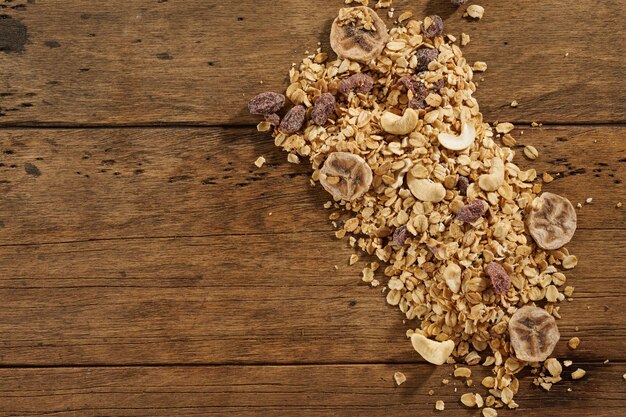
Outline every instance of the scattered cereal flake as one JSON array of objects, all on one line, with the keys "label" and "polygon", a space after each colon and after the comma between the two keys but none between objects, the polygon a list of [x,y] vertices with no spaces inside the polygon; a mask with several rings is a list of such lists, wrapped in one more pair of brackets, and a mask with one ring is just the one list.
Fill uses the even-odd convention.
[{"label": "scattered cereal flake", "polygon": [[623,379],[626,380],[626,373],[624,374],[623,375]]},{"label": "scattered cereal flake", "polygon": [[476,406],[476,398],[474,394],[470,393],[465,393],[467,394],[463,394],[460,398],[461,403],[467,407],[472,407]]},{"label": "scattered cereal flake", "polygon": [[407,11],[400,14],[400,16],[398,18],[398,22],[401,23],[413,17],[413,12],[409,11]]},{"label": "scattered cereal flake", "polygon": [[527,158],[531,160],[535,160],[538,158],[539,154],[538,150],[533,146],[529,145],[526,145],[524,149],[524,153]]},{"label": "scattered cereal flake", "polygon": [[371,283],[374,278],[374,273],[372,269],[370,268],[364,268],[362,271],[362,279],[364,282]]},{"label": "scattered cereal flake", "polygon": [[592,203],[593,200],[594,199],[590,197],[586,199],[586,203],[588,204]]},{"label": "scattered cereal flake", "polygon": [[572,337],[568,342],[568,347],[573,350],[576,350],[580,343],[581,342],[579,338],[577,337]]},{"label": "scattered cereal flake", "polygon": [[508,122],[504,122],[502,123],[498,123],[496,126],[496,131],[499,133],[506,134],[512,131],[515,127],[512,123]]},{"label": "scattered cereal flake", "polygon": [[621,203],[623,202],[619,202],[616,204],[616,208],[621,208],[623,204]]},{"label": "scattered cereal flake", "polygon": [[447,379],[442,379],[442,384],[445,385],[449,384],[449,380]]},{"label": "scattered cereal flake", "polygon": [[519,104],[517,100],[513,100],[510,104],[510,107],[515,108],[519,106]]},{"label": "scattered cereal flake", "polygon": [[572,392],[572,388],[570,387],[571,388],[567,388],[567,392]]},{"label": "scattered cereal flake", "polygon": [[563,365],[566,367],[568,367],[572,365],[574,363],[570,360],[564,360]]},{"label": "scattered cereal flake", "polygon": [[483,417],[497,417],[498,415],[497,411],[495,409],[488,407],[482,410]]},{"label": "scattered cereal flake", "polygon": [[569,56],[569,52],[567,52],[567,54],[566,52],[564,56],[567,57]]},{"label": "scattered cereal flake", "polygon": [[379,0],[375,7],[378,9],[383,8],[388,8],[392,6],[393,0]]},{"label": "scattered cereal flake", "polygon": [[475,18],[480,20],[484,15],[484,9],[482,6],[478,5],[470,5],[466,10],[466,15],[471,16],[469,17]]},{"label": "scattered cereal flake", "polygon": [[608,358],[607,360],[604,361],[603,364],[608,364],[610,362]]},{"label": "scattered cereal flake", "polygon": [[290,153],[289,153],[287,158],[288,162],[294,164],[298,164],[300,163],[300,159],[299,158],[296,154]]},{"label": "scattered cereal flake", "polygon": [[444,401],[440,400],[437,400],[435,404],[435,409],[439,411],[444,411],[445,409],[445,405]]},{"label": "scattered cereal flake", "polygon": [[479,72],[483,72],[487,70],[487,66],[486,62],[481,61],[477,61],[473,64],[472,68],[474,71]]},{"label": "scattered cereal flake", "polygon": [[563,259],[562,264],[565,269],[572,269],[576,266],[578,261],[576,256],[574,255],[568,255]]},{"label": "scattered cereal flake", "polygon": [[262,132],[266,132],[270,130],[271,126],[269,122],[267,121],[261,121],[261,122],[257,124],[257,131]]},{"label": "scattered cereal flake", "polygon": [[462,33],[461,36],[461,45],[464,46],[468,45],[469,44],[471,40],[470,35],[466,34],[467,33]]},{"label": "scattered cereal flake", "polygon": [[549,172],[544,172],[542,176],[543,182],[547,184],[547,183],[551,183],[554,179],[555,178],[548,173]]},{"label": "scattered cereal flake", "polygon": [[339,269],[338,265],[334,265],[334,269],[337,270]]},{"label": "scattered cereal flake", "polygon": [[394,379],[396,383],[398,386],[404,383],[407,379],[405,375],[401,372],[395,372],[394,375]]},{"label": "scattered cereal flake", "polygon": [[265,164],[266,160],[263,156],[259,156],[254,163],[258,168],[260,168]]},{"label": "scattered cereal flake", "polygon": [[577,203],[576,207],[579,209],[583,208],[582,207],[582,204],[581,203]]},{"label": "scattered cereal flake", "polygon": [[354,265],[358,260],[358,256],[356,254],[352,254],[349,259],[349,265]]},{"label": "scattered cereal flake", "polygon": [[586,375],[586,371],[583,369],[582,368],[578,368],[577,370],[572,373],[572,375],[571,375],[573,380],[577,380],[582,378]]},{"label": "scattered cereal flake", "polygon": [[531,121],[531,127],[536,127],[541,126],[541,124],[533,121],[532,123]]},{"label": "scattered cereal flake", "polygon": [[428,391],[428,395],[430,396],[434,395],[435,391],[431,389],[431,390]]},{"label": "scattered cereal flake", "polygon": [[454,370],[454,377],[467,378],[469,378],[471,375],[471,370],[468,368],[464,367],[460,367]]}]

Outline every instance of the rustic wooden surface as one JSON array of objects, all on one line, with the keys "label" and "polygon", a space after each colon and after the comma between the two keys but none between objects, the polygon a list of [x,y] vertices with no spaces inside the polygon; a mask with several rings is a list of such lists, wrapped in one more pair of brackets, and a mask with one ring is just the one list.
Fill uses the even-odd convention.
[{"label": "rustic wooden surface", "polygon": [[[412,350],[403,334],[413,323],[403,323],[400,312],[386,305],[381,292],[359,283],[359,271],[369,259],[364,255],[353,268],[346,264],[352,249],[335,239],[323,205],[328,198],[322,189],[310,188],[307,165],[290,165],[268,136],[257,133],[244,109],[247,96],[264,89],[284,89],[288,67],[320,41],[325,49],[329,21],[342,2],[289,0],[280,2],[280,13],[271,12],[278,2],[262,0],[217,1],[115,0],[109,2],[2,0],[0,8],[0,294],[0,416],[48,415],[69,416],[331,415],[335,416],[434,415],[434,400],[445,399],[447,415],[477,415],[461,408],[454,386],[440,385],[451,369],[426,365]],[[574,361],[564,380],[549,393],[530,386],[531,377],[525,377],[518,398],[524,416],[618,416],[626,406],[626,319],[622,309],[626,290],[626,214],[616,203],[626,201],[625,91],[623,87],[625,10],[619,1],[481,1],[487,13],[481,22],[468,22],[444,0],[393,2],[401,12],[408,3],[417,16],[439,12],[451,34],[470,33],[473,42],[464,50],[469,60],[486,60],[489,66],[477,96],[488,121],[549,122],[542,128],[521,127],[513,133],[521,145],[532,144],[540,150],[540,158],[532,163],[519,156],[518,165],[552,173],[558,178],[544,189],[567,195],[574,203],[594,198],[579,211],[579,229],[569,249],[579,257],[579,266],[567,276],[576,289],[575,300],[562,304],[561,341],[555,354]],[[568,374],[579,365],[589,374],[574,384]],[[575,353],[564,345],[574,334],[584,341]],[[395,388],[393,372],[404,371],[409,381]],[[269,162],[259,170],[251,162],[263,154]],[[516,110],[507,105],[514,99],[521,103]],[[475,368],[475,376],[489,371]]]}]

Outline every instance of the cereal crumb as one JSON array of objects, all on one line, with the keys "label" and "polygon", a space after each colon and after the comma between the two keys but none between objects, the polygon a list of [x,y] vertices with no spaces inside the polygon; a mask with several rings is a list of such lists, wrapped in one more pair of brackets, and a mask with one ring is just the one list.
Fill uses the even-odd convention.
[{"label": "cereal crumb", "polygon": [[398,386],[406,382],[406,375],[401,372],[395,372],[394,375],[394,379],[396,383]]},{"label": "cereal crumb", "polygon": [[435,391],[431,389],[431,390],[428,391],[428,395],[430,396],[434,395]]},{"label": "cereal crumb", "polygon": [[462,33],[461,36],[461,45],[464,46],[468,45],[469,44],[471,40],[470,35],[466,34],[467,33]]},{"label": "cereal crumb", "polygon": [[582,378],[586,375],[586,371],[583,369],[582,368],[578,368],[577,370],[572,373],[572,375],[571,375],[573,380],[577,380]]},{"label": "cereal crumb", "polygon": [[586,203],[588,204],[592,203],[593,200],[594,199],[590,197],[586,199]]},{"label": "cereal crumb", "polygon": [[437,400],[435,404],[435,409],[439,411],[444,411],[445,407],[445,405],[444,401],[440,400]]},{"label": "cereal crumb", "polygon": [[355,254],[351,254],[349,260],[349,265],[354,265],[358,260],[358,256]]},{"label": "cereal crumb", "polygon": [[568,342],[568,347],[573,350],[576,350],[578,347],[581,341],[580,340],[578,337],[572,337]]},{"label": "cereal crumb", "polygon": [[581,203],[577,203],[576,207],[580,209],[582,208],[582,204]]},{"label": "cereal crumb", "polygon": [[531,160],[535,160],[538,158],[539,154],[538,150],[533,146],[529,145],[527,145],[524,149],[524,153],[527,158]]},{"label": "cereal crumb", "polygon": [[519,104],[517,100],[513,100],[510,104],[510,107],[515,108],[519,106]]},{"label": "cereal crumb", "polygon": [[449,384],[449,380],[447,379],[443,379],[442,382],[443,385],[445,385]]},{"label": "cereal crumb", "polygon": [[609,359],[608,359],[604,361],[603,364],[608,364],[609,363]]},{"label": "cereal crumb", "polygon": [[564,56],[567,57],[569,56],[569,51],[567,54],[566,52]]},{"label": "cereal crumb", "polygon": [[563,363],[564,366],[567,367],[571,366],[574,363],[570,360],[565,360]]},{"label": "cereal crumb", "polygon": [[473,64],[472,68],[474,71],[479,72],[483,72],[487,70],[487,65],[485,62],[481,61],[477,61]]},{"label": "cereal crumb", "polygon": [[482,6],[476,5],[470,5],[466,10],[466,16],[469,16],[480,20],[484,15],[484,9]]},{"label": "cereal crumb", "polygon": [[616,204],[616,208],[621,208],[623,204],[621,203],[623,202],[619,202]]},{"label": "cereal crumb", "polygon": [[572,388],[567,388],[567,392],[572,392]]},{"label": "cereal crumb", "polygon": [[260,168],[265,164],[266,160],[263,156],[259,156],[254,163],[258,168]]}]

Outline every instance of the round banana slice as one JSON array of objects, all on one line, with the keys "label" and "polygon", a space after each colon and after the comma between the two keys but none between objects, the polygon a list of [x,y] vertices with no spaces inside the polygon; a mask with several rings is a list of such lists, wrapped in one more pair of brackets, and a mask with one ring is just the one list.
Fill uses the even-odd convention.
[{"label": "round banana slice", "polygon": [[331,47],[340,58],[347,58],[351,60],[363,63],[367,63],[381,54],[388,40],[388,34],[387,27],[374,10],[364,6],[345,8],[340,9],[338,17],[334,21],[332,25],[330,37]]},{"label": "round banana slice", "polygon": [[577,216],[573,206],[568,199],[552,193],[544,192],[539,198],[529,215],[527,221],[530,234],[538,245],[542,248],[548,250],[555,250],[567,244],[572,238],[575,232],[577,225]]},{"label": "round banana slice", "polygon": [[320,182],[324,188],[337,200],[352,201],[364,195],[370,188],[373,178],[372,170],[364,159],[357,155],[346,152],[334,152],[326,160],[320,172]]},{"label": "round banana slice", "polygon": [[515,352],[515,355],[519,360],[531,362],[538,362],[546,360],[552,353],[557,343],[560,338],[560,334],[555,321],[554,317],[541,308],[532,306],[526,306],[516,311],[509,322],[509,332],[511,344]]}]

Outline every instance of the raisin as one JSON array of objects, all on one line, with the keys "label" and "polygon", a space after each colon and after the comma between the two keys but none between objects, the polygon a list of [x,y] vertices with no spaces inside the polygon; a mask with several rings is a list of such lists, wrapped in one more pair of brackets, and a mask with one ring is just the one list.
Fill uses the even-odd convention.
[{"label": "raisin", "polygon": [[361,73],[357,73],[348,78],[341,81],[338,88],[340,93],[344,95],[348,95],[353,90],[358,93],[365,94],[372,90],[374,83],[374,79],[368,75]]},{"label": "raisin", "polygon": [[445,80],[442,78],[433,83],[433,86],[431,87],[431,91],[435,92],[439,92],[445,85]]},{"label": "raisin", "polygon": [[466,0],[451,0],[451,3],[456,6],[460,6],[466,3],[468,1]]},{"label": "raisin", "polygon": [[274,113],[273,114],[267,115],[265,116],[265,120],[270,123],[270,125],[277,127],[280,123],[280,117],[278,114]]},{"label": "raisin", "polygon": [[416,51],[415,55],[417,60],[417,64],[416,71],[420,72],[428,70],[428,64],[438,58],[438,52],[436,49],[428,48],[423,48]]},{"label": "raisin", "polygon": [[424,23],[422,25],[422,34],[427,38],[433,38],[442,34],[443,30],[443,22],[441,18],[437,15],[430,15],[424,19]]},{"label": "raisin", "polygon": [[459,191],[460,195],[465,196],[467,195],[467,190],[469,186],[469,181],[467,177],[461,176],[458,179],[457,183],[457,187]]},{"label": "raisin", "polygon": [[408,236],[408,232],[406,226],[402,226],[398,227],[394,232],[392,238],[392,242],[395,246],[399,247],[403,246]]},{"label": "raisin", "polygon": [[495,262],[491,262],[486,266],[486,271],[490,278],[496,294],[506,294],[510,288],[511,284],[511,281],[509,276],[503,267],[499,264]]},{"label": "raisin", "polygon": [[284,105],[285,101],[285,97],[284,95],[272,92],[266,92],[259,94],[250,100],[248,104],[248,108],[251,114],[264,115],[270,115],[278,112]]},{"label": "raisin", "polygon": [[295,133],[301,129],[303,125],[305,120],[306,110],[304,106],[300,105],[296,106],[289,110],[280,123],[280,131],[287,134],[291,134]]},{"label": "raisin", "polygon": [[461,220],[461,221],[470,223],[476,221],[486,213],[488,206],[486,202],[480,199],[477,199],[470,202],[461,208],[457,215],[457,219]]},{"label": "raisin", "polygon": [[424,109],[428,106],[424,99],[418,98],[414,98],[409,101],[409,107],[416,110]]},{"label": "raisin", "polygon": [[397,84],[404,86],[408,90],[412,91],[416,97],[423,98],[427,97],[429,93],[423,82],[417,78],[413,76],[404,76],[398,80]]},{"label": "raisin", "polygon": [[323,93],[317,100],[315,104],[311,113],[311,119],[313,123],[320,126],[325,124],[330,116],[334,112],[336,100],[334,96],[330,93]]}]

